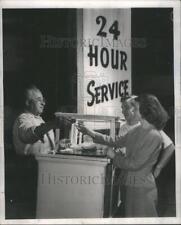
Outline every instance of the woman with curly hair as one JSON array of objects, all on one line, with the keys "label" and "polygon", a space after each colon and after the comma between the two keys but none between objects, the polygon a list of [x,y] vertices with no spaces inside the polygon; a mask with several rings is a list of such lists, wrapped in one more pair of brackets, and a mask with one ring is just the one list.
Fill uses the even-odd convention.
[{"label": "woman with curly hair", "polygon": [[106,145],[117,148],[126,147],[126,156],[124,156],[118,152],[117,154],[113,149],[108,149],[107,156],[113,159],[113,165],[116,167],[121,168],[120,181],[122,201],[122,205],[124,210],[124,217],[156,217],[157,215],[156,207],[157,195],[157,191],[155,179],[152,173],[154,166],[158,159],[162,144],[162,137],[160,133],[168,119],[168,115],[158,100],[155,96],[145,94],[131,100],[133,108],[132,113],[138,118],[140,118],[140,126],[138,126],[134,129],[130,131],[123,137],[119,136],[114,140],[110,137],[91,130],[86,127],[81,123],[78,124],[77,128],[84,134],[90,135],[93,139],[95,143],[105,144]]}]

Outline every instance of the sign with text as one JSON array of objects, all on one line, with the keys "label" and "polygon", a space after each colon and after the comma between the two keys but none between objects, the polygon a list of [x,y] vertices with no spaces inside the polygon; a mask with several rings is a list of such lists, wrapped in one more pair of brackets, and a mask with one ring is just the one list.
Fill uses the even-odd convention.
[{"label": "sign with text", "polygon": [[121,109],[120,98],[131,93],[131,9],[84,9],[82,18],[83,20],[83,62],[82,60],[83,70],[80,76],[79,89],[79,101],[81,101],[81,108],[79,112],[87,114],[118,116],[121,114]]}]

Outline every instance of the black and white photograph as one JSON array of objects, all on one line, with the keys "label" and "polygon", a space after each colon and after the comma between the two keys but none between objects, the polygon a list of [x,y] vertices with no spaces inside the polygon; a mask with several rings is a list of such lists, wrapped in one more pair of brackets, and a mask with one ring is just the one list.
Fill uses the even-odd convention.
[{"label": "black and white photograph", "polygon": [[1,130],[0,145],[1,179],[0,183],[1,193],[0,221],[16,223],[26,221],[37,224],[46,221],[50,224],[57,223],[131,223],[135,224],[152,223],[181,223],[181,203],[179,199],[181,190],[180,175],[181,166],[179,164],[181,159],[180,146],[181,109],[180,56],[180,1],[151,1],[147,4],[139,1],[116,2],[98,1],[93,4],[89,1],[60,4],[56,1],[49,1],[26,4],[21,2],[2,1],[1,12],[1,78],[0,117]]}]

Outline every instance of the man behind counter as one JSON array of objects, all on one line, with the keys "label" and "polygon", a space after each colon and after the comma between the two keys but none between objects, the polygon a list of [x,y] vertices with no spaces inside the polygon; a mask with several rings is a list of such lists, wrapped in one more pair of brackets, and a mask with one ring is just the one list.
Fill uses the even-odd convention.
[{"label": "man behind counter", "polygon": [[[11,219],[18,218],[26,219],[29,218],[35,218],[36,214],[37,176],[37,162],[34,157],[34,155],[41,154],[45,154],[51,152],[55,150],[55,145],[54,134],[53,129],[58,128],[62,128],[66,121],[64,118],[56,119],[45,123],[41,116],[44,110],[45,105],[45,101],[41,92],[38,88],[34,86],[30,86],[24,91],[23,96],[23,102],[24,108],[23,113],[20,114],[15,121],[13,129],[13,141],[15,150],[17,154],[13,160],[13,161],[8,162],[11,166],[6,172],[6,206],[8,210],[6,210],[6,217]],[[14,169],[12,172],[11,170],[12,164]],[[13,189],[9,186],[10,182]]]},{"label": "man behind counter", "polygon": [[24,100],[25,108],[23,113],[19,115],[14,124],[13,131],[13,140],[16,152],[16,153],[24,155],[28,155],[45,154],[50,152],[55,149],[55,145],[54,134],[53,129],[63,126],[63,122],[68,122],[69,120],[65,118],[57,119],[45,123],[41,116],[44,110],[45,105],[45,101],[41,92],[36,86],[31,86],[25,90],[24,96]]}]

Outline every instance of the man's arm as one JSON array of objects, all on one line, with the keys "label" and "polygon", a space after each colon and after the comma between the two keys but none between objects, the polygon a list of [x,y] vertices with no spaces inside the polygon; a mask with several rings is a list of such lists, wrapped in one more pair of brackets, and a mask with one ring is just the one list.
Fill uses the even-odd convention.
[{"label": "man's arm", "polygon": [[157,177],[158,177],[161,171],[166,165],[170,159],[174,151],[175,147],[173,143],[171,144],[167,147],[161,151],[160,159],[159,159],[158,163],[157,163],[155,168],[153,172],[154,176]]},{"label": "man's arm", "polygon": [[49,131],[56,128],[61,127],[64,123],[65,118],[61,118],[55,119],[55,120],[40,124],[39,126],[32,126],[31,121],[28,121],[27,118],[21,118],[20,123],[20,125],[18,129],[18,134],[20,138],[25,144],[29,144],[37,142],[39,140],[43,140],[43,136]]},{"label": "man's arm", "polygon": [[173,143],[169,136],[162,130],[161,129],[160,133],[162,137],[163,148],[160,154],[159,161],[158,161],[154,170],[153,173],[155,177],[158,177],[161,171],[166,165],[170,159],[173,153],[175,148]]}]

